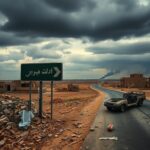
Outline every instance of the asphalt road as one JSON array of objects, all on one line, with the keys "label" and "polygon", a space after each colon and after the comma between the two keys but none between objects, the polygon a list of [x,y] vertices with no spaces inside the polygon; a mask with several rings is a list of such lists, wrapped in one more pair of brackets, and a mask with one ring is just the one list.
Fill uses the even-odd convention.
[{"label": "asphalt road", "polygon": [[[150,150],[150,102],[145,100],[143,106],[139,108],[135,107],[133,107],[129,109],[125,112],[124,113],[118,112],[110,112],[103,106],[101,106],[98,112],[94,122],[91,128],[94,128],[94,131],[90,131],[85,140],[82,147],[83,150]],[[117,98],[118,97],[122,97],[122,93],[106,89],[104,89],[98,85],[94,85],[95,88],[100,90],[106,93],[107,95],[105,98],[105,100],[111,97]],[[118,137],[118,141],[110,140],[101,140],[98,138],[103,137],[111,137],[113,136]],[[113,123],[115,128],[116,129],[112,132],[108,132],[107,130],[107,126],[109,123]]]}]

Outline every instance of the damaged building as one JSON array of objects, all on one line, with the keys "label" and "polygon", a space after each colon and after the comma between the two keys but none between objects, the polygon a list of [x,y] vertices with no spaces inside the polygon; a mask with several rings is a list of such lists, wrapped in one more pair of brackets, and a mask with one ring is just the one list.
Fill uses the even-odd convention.
[{"label": "damaged building", "polygon": [[[0,92],[10,92],[17,91],[24,92],[29,91],[30,83],[29,81],[24,81],[17,80],[13,81],[0,81]],[[31,85],[32,89],[32,92],[37,92],[38,90],[38,83],[34,81],[33,81]]]},{"label": "damaged building", "polygon": [[10,81],[0,81],[0,92],[13,91],[15,90],[15,86],[14,82]]},{"label": "damaged building", "polygon": [[121,87],[128,88],[146,88],[150,87],[150,78],[147,78],[142,75],[144,74],[131,74],[130,77],[125,77],[121,78],[120,83]]}]

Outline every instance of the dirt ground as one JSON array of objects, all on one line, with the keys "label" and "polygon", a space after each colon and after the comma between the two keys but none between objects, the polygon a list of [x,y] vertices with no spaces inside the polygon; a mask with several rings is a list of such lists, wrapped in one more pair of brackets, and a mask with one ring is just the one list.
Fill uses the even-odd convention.
[{"label": "dirt ground", "polygon": [[[104,98],[104,94],[98,91],[96,91],[90,88],[90,84],[80,84],[79,86],[80,90],[77,92],[71,92],[67,91],[59,92],[57,90],[58,87],[63,88],[67,86],[64,84],[62,85],[55,85],[54,88],[54,109],[53,120],[57,122],[62,122],[62,123],[52,134],[48,133],[49,137],[45,141],[44,139],[38,148],[38,144],[36,149],[49,150],[79,150],[85,138],[88,133],[93,120],[94,120],[97,111]],[[49,87],[45,84],[45,91],[43,95],[43,110],[46,114],[50,112],[50,91]],[[25,100],[29,99],[29,95],[26,93],[19,93],[15,92],[17,93],[12,93],[9,95],[16,96]],[[38,94],[33,92],[32,96],[32,100],[38,111]]]}]

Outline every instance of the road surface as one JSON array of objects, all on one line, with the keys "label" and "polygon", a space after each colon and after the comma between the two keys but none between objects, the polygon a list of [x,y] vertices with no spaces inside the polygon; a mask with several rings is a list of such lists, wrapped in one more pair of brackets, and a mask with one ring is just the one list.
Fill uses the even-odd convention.
[{"label": "road surface", "polygon": [[[94,122],[91,128],[94,128],[94,131],[90,131],[85,140],[82,147],[82,150],[134,150],[150,150],[150,101],[145,101],[142,107],[140,108],[136,108],[138,107],[131,108],[124,113],[118,112],[110,112],[103,106],[101,106],[98,112]],[[106,89],[104,89],[98,85],[95,85],[95,88],[100,90],[106,93],[106,95],[105,100],[111,97],[117,98],[118,97],[122,97],[122,93]],[[114,136],[118,137],[118,141],[110,140],[101,140],[98,138],[103,137],[111,137]],[[115,128],[116,129],[112,132],[108,132],[107,130],[107,126],[109,123],[113,123]]]}]

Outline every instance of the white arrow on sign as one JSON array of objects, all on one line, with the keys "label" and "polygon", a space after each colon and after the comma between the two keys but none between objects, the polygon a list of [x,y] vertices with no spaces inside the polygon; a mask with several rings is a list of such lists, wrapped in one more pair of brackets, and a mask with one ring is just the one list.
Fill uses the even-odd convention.
[{"label": "white arrow on sign", "polygon": [[58,67],[54,67],[54,69],[56,72],[54,75],[54,77],[58,77],[61,72]]}]

